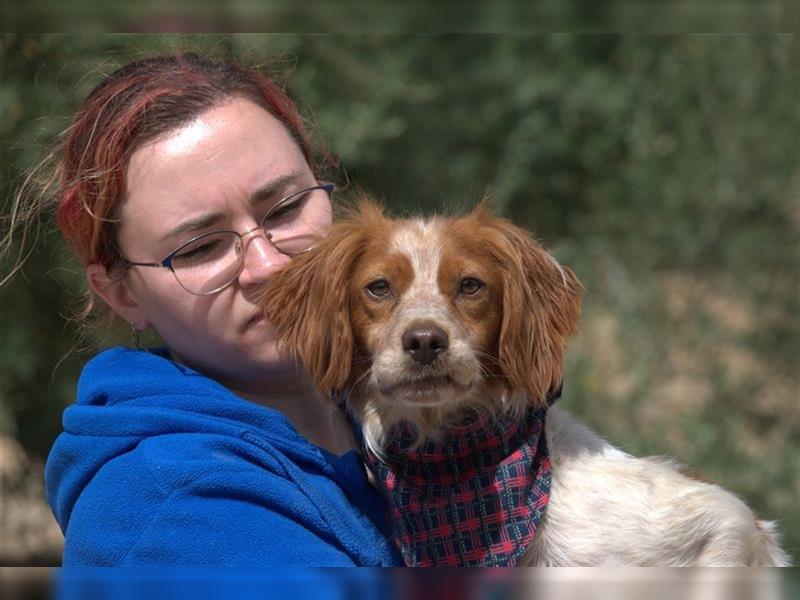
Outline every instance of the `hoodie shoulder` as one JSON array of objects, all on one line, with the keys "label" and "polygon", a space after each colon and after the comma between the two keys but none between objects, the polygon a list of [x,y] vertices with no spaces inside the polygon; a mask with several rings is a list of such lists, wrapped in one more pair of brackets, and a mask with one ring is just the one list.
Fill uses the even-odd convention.
[{"label": "hoodie shoulder", "polygon": [[232,396],[231,392],[213,380],[184,365],[175,362],[170,359],[165,348],[154,349],[149,351],[120,347],[113,347],[99,353],[86,363],[78,380],[77,404],[86,405],[108,405],[140,400],[152,396],[160,397],[187,392],[204,392],[221,397]]}]

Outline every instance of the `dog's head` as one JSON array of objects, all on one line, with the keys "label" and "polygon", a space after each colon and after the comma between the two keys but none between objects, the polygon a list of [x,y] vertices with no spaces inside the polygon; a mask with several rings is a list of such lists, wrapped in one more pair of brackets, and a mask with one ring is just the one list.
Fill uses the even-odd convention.
[{"label": "dog's head", "polygon": [[329,236],[311,251],[298,256],[266,286],[262,302],[266,318],[278,340],[305,365],[320,390],[347,390],[350,404],[377,438],[394,421],[407,419],[426,431],[434,430],[464,406],[516,402],[545,402],[547,393],[560,385],[566,340],[577,328],[582,287],[570,269],[563,267],[524,230],[504,219],[492,216],[484,203],[462,218],[388,220],[378,206],[366,200],[333,227]]}]

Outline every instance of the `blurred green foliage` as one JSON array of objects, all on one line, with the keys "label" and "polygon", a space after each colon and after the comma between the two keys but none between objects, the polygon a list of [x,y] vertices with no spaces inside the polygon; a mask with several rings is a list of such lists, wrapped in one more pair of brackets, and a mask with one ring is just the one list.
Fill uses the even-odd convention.
[{"label": "blurred green foliage", "polygon": [[541,33],[549,31],[584,33],[607,31],[661,33],[684,32],[728,33],[749,32],[796,32],[799,7],[790,0],[671,0],[667,2],[656,0],[497,0],[488,3],[477,0],[441,0],[437,2],[376,0],[340,0],[334,3],[323,0],[307,0],[301,3],[290,0],[263,0],[256,2],[245,0],[173,0],[168,3],[145,0],[134,4],[118,0],[73,0],[67,5],[57,0],[8,0],[0,6],[0,16],[9,31],[137,31],[144,32],[201,30],[223,32],[287,31],[300,32],[334,31],[346,33],[365,33],[372,32],[401,33],[409,31],[476,33]]},{"label": "blurred green foliage", "polygon": [[[535,232],[563,263],[570,265],[587,287],[581,331],[570,351],[564,405],[615,442],[634,453],[670,454],[743,496],[764,517],[778,519],[793,555],[800,556],[799,469],[800,242],[800,105],[798,99],[800,40],[793,36],[393,36],[259,35],[226,36],[6,35],[2,40],[0,171],[6,200],[24,173],[46,153],[92,86],[118,65],[153,52],[187,50],[263,64],[282,79],[313,125],[314,131],[343,162],[337,180],[353,182],[383,199],[397,213],[458,210],[472,205],[488,191],[500,211]],[[74,384],[85,354],[70,353],[73,330],[62,317],[81,282],[80,270],[53,233],[42,236],[22,275],[0,291],[0,316],[5,342],[0,349],[0,393],[3,428],[13,430],[33,454],[44,455],[57,432],[60,410],[74,398]]]}]

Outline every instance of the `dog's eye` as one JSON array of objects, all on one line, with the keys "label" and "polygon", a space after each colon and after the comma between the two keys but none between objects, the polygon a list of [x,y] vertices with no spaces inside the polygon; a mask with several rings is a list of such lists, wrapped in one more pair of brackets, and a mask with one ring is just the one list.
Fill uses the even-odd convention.
[{"label": "dog's eye", "polygon": [[480,289],[484,287],[484,283],[476,278],[468,277],[461,279],[459,292],[464,294],[471,295],[477,293]]},{"label": "dog's eye", "polygon": [[388,281],[384,279],[379,279],[369,283],[365,288],[368,293],[372,296],[377,298],[381,298],[387,296],[390,292],[390,286]]}]

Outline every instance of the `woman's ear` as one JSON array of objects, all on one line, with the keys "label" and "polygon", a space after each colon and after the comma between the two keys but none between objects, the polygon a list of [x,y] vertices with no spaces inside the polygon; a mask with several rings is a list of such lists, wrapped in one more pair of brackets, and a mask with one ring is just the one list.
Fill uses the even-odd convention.
[{"label": "woman's ear", "polygon": [[100,263],[91,263],[86,268],[86,276],[91,289],[118,315],[140,331],[144,331],[150,327],[150,323],[136,297],[119,273],[108,269]]},{"label": "woman's ear", "polygon": [[491,246],[503,274],[503,314],[499,344],[499,360],[512,388],[524,390],[534,399],[544,403],[548,394],[560,387],[567,339],[577,332],[583,287],[570,269],[563,267],[531,237],[529,233],[506,220],[490,217]]}]

